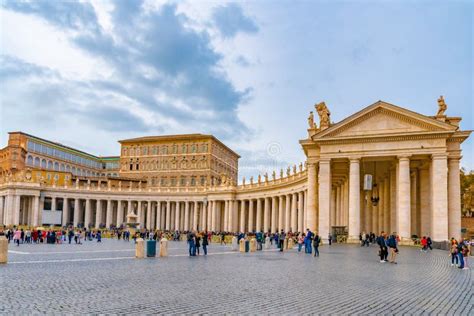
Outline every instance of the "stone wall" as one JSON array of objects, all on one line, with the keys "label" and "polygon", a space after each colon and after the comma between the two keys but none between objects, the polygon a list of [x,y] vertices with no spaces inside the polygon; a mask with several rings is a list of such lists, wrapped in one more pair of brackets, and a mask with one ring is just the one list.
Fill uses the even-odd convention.
[{"label": "stone wall", "polygon": [[466,230],[467,231],[462,233],[462,237],[467,238],[474,238],[474,217],[462,217],[461,220],[461,227],[463,230],[463,232],[465,228]]}]

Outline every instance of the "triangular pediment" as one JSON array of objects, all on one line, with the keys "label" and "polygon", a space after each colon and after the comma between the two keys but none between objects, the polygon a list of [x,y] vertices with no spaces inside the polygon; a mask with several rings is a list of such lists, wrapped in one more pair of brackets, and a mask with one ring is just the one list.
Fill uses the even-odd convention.
[{"label": "triangular pediment", "polygon": [[375,103],[322,131],[313,136],[313,140],[331,138],[338,138],[385,135],[406,134],[440,131],[454,131],[457,127],[433,118],[381,101]]}]

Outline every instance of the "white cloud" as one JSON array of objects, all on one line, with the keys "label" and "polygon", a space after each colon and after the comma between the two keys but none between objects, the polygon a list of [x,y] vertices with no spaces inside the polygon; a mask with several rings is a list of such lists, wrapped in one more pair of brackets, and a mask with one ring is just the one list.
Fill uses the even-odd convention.
[{"label": "white cloud", "polygon": [[85,79],[109,77],[110,73],[107,67],[103,61],[94,58],[83,53],[72,45],[68,39],[75,34],[65,32],[56,28],[37,17],[14,12],[4,9],[0,9],[1,25],[2,30],[0,33],[1,53],[7,55],[14,56],[27,62],[52,69],[59,72],[64,78],[79,79]]}]

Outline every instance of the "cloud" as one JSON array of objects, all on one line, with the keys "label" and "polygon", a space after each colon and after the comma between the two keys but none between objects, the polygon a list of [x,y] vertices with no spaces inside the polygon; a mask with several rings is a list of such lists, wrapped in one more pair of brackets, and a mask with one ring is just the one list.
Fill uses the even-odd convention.
[{"label": "cloud", "polygon": [[[1,3],[6,14],[13,13],[10,27],[15,27],[15,19],[40,19],[49,28],[67,38],[69,46],[107,68],[97,76],[89,74],[86,78],[74,78],[65,75],[60,66],[45,63],[39,65],[27,55],[17,54],[13,49],[1,58],[0,84],[11,87],[17,94],[22,93],[22,107],[26,113],[35,113],[27,108],[40,107],[48,113],[54,111],[56,119],[73,115],[75,121],[100,131],[112,133],[115,129],[126,132],[155,133],[200,132],[213,134],[224,140],[246,137],[251,131],[237,116],[237,110],[240,104],[248,100],[249,89],[237,90],[221,67],[222,55],[216,52],[206,31],[199,31],[186,27],[187,15],[177,12],[175,5],[165,4],[154,10],[150,9],[144,10],[142,1],[113,1],[109,12],[111,27],[105,31],[100,24],[93,6],[89,3],[64,1],[54,5],[47,1],[19,2],[7,1]],[[12,92],[5,90],[1,105],[7,107],[18,103]],[[29,82],[28,89],[20,86],[20,77]],[[54,52],[54,41],[49,49]]]},{"label": "cloud", "polygon": [[240,5],[236,3],[229,3],[229,4],[215,8],[213,14],[212,18],[214,23],[218,29],[221,35],[225,38],[230,38],[236,36],[238,32],[247,33],[256,33],[259,29],[256,23],[249,17],[245,15]]}]

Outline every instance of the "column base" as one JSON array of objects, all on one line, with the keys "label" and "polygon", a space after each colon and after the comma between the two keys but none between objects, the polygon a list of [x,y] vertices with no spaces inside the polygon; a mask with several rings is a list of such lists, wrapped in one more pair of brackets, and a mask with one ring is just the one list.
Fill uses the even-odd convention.
[{"label": "column base", "polygon": [[356,237],[353,236],[351,237],[352,236],[348,237],[346,242],[352,244],[359,244],[361,243],[359,238],[358,236]]},{"label": "column base", "polygon": [[399,245],[408,246],[413,246],[415,245],[414,241],[410,238],[404,238],[402,237],[399,242]]}]

